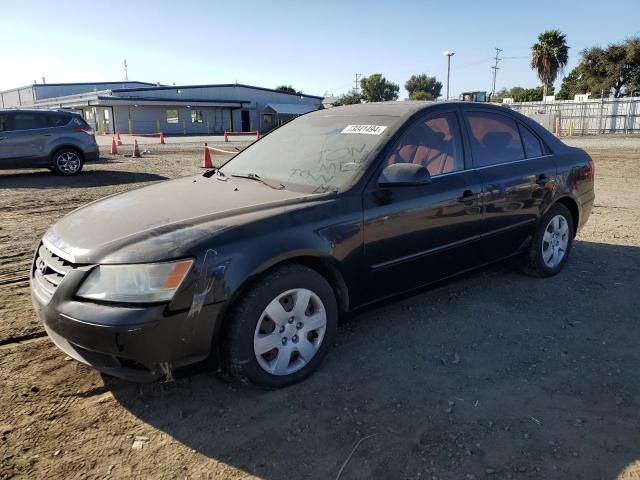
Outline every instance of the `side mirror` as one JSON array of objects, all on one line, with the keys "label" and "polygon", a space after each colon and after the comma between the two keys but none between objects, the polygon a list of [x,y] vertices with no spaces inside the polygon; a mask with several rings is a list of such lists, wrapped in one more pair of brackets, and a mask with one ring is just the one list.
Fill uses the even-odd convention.
[{"label": "side mirror", "polygon": [[389,165],[383,170],[378,179],[378,186],[383,187],[408,186],[416,186],[428,184],[432,181],[429,172],[424,166],[411,163],[397,163]]}]

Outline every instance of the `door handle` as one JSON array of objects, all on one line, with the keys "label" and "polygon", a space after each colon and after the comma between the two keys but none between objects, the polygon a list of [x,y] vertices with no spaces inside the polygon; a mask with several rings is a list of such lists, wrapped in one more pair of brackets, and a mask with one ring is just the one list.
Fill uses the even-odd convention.
[{"label": "door handle", "polygon": [[45,134],[42,135],[44,136],[50,136],[53,134],[49,133],[45,133]]},{"label": "door handle", "polygon": [[3,140],[7,139],[9,137],[0,137],[0,141]]},{"label": "door handle", "polygon": [[473,201],[478,199],[481,195],[477,193],[474,193],[470,190],[465,190],[462,196],[458,198],[458,201],[465,204],[466,205],[471,205]]},{"label": "door handle", "polygon": [[543,187],[550,181],[549,177],[544,174],[539,174],[541,175],[538,175],[535,183]]}]

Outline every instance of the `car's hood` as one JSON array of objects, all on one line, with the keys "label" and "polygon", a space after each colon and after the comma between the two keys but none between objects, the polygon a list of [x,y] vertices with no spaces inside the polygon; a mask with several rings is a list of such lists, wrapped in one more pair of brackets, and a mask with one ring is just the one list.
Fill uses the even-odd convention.
[{"label": "car's hood", "polygon": [[73,263],[121,262],[123,257],[114,253],[122,249],[128,250],[130,261],[145,261],[172,258],[172,252],[178,252],[189,242],[208,237],[216,232],[238,223],[239,216],[298,203],[317,196],[290,191],[273,189],[259,182],[243,179],[222,181],[215,177],[196,176],[163,182],[124,193],[114,195],[88,204],[62,218],[47,231],[43,240],[49,247],[68,257]]}]

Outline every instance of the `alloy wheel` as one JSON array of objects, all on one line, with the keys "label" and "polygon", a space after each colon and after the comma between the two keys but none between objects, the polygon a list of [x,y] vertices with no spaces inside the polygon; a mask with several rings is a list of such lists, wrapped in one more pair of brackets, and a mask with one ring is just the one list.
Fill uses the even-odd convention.
[{"label": "alloy wheel", "polygon": [[75,153],[70,151],[66,151],[59,154],[56,158],[56,165],[58,170],[62,173],[67,175],[71,175],[77,173],[79,169],[81,164],[80,157]]}]

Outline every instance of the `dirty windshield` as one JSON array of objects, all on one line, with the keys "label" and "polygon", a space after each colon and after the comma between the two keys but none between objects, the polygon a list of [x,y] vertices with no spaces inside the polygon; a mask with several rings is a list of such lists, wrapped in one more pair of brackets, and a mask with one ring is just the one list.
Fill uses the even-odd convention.
[{"label": "dirty windshield", "polygon": [[398,121],[398,117],[386,116],[328,116],[320,113],[303,116],[276,130],[246,150],[236,156],[221,169],[225,176],[258,176],[263,179],[284,184],[288,188],[319,192],[338,190],[359,174],[372,150],[382,141],[387,138],[389,127]]}]

